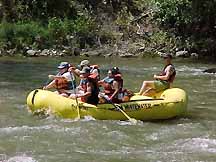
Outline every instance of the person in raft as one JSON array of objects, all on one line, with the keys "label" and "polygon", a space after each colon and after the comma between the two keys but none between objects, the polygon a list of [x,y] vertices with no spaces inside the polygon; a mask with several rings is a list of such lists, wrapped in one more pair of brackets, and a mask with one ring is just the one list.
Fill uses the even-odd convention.
[{"label": "person in raft", "polygon": [[[107,101],[109,101],[116,103],[121,103],[123,98],[123,89],[122,91],[123,85],[123,81],[122,76],[120,72],[118,67],[113,67],[112,69],[108,70],[108,76],[98,82],[99,86],[102,86],[104,90],[99,96],[100,96],[100,102],[103,103]],[[106,100],[106,101],[103,101],[103,98],[107,99]]]},{"label": "person in raft", "polygon": [[55,88],[57,89],[57,93],[65,97],[68,97],[72,92],[73,94],[73,89],[76,88],[75,78],[73,74],[74,73],[69,72],[68,70],[70,66],[71,65],[67,62],[61,62],[57,67],[59,71],[57,75],[50,75],[48,76],[52,81],[47,85],[43,87],[44,90],[51,89],[51,88]]},{"label": "person in raft", "polygon": [[99,101],[98,94],[99,94],[99,90],[97,81],[97,76],[96,74],[92,74],[90,73],[91,69],[88,67],[84,67],[80,72],[80,79],[81,77],[80,83],[78,87],[79,91],[77,94],[72,94],[68,97],[73,99],[78,98],[80,98],[82,102],[85,102],[90,104],[97,105]]},{"label": "person in raft", "polygon": [[80,62],[80,65],[77,65],[81,68],[79,69],[77,69],[73,67],[70,68],[70,71],[73,71],[75,75],[76,74],[78,76],[80,76],[80,71],[85,67],[89,67],[90,69],[90,74],[94,74],[98,76],[98,81],[100,77],[100,70],[98,65],[90,65],[90,61],[88,60],[84,60]]},{"label": "person in raft", "polygon": [[164,54],[162,56],[165,62],[165,66],[161,73],[158,75],[154,75],[154,79],[157,79],[154,81],[144,81],[141,88],[139,92],[140,95],[145,95],[149,96],[157,92],[170,88],[175,78],[176,74],[175,68],[173,64],[172,63],[172,55],[170,54]]}]

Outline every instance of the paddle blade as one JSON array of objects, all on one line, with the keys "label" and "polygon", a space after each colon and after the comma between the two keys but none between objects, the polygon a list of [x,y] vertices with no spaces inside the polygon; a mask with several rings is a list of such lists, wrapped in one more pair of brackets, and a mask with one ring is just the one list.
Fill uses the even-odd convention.
[{"label": "paddle blade", "polygon": [[132,124],[136,125],[137,124],[137,120],[133,118],[129,118],[131,119],[129,120]]}]

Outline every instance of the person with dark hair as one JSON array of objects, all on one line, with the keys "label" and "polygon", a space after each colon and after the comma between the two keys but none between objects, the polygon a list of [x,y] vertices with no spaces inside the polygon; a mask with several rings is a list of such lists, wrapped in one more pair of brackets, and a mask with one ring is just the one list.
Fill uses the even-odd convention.
[{"label": "person with dark hair", "polygon": [[84,67],[80,72],[80,79],[81,77],[80,86],[79,84],[78,88],[80,91],[76,94],[72,94],[68,97],[73,99],[78,98],[80,98],[82,102],[85,102],[90,104],[97,105],[99,101],[98,94],[99,94],[99,90],[97,81],[97,75],[95,74],[90,74],[90,70],[92,70],[88,67]]},{"label": "person with dark hair", "polygon": [[73,94],[73,88],[77,88],[76,87],[75,79],[73,73],[70,73],[68,70],[70,66],[71,65],[67,62],[61,62],[58,66],[59,73],[56,75],[49,75],[49,77],[52,81],[47,85],[42,88],[45,90],[53,88],[57,89],[57,93],[63,96],[68,97],[72,92]]},{"label": "person with dark hair", "polygon": [[115,103],[119,103],[122,102],[122,95],[123,81],[122,76],[120,72],[118,67],[113,67],[112,69],[108,70],[108,76],[98,82],[100,86],[102,86],[104,89],[103,94],[104,92],[106,98],[111,101]]},{"label": "person with dark hair", "polygon": [[162,56],[165,62],[165,66],[161,73],[158,75],[154,75],[154,79],[157,79],[153,81],[144,81],[141,88],[139,92],[140,95],[150,95],[156,92],[159,92],[166,89],[171,87],[171,85],[173,82],[175,78],[176,74],[175,68],[173,64],[172,63],[172,55],[170,54],[166,54]]}]

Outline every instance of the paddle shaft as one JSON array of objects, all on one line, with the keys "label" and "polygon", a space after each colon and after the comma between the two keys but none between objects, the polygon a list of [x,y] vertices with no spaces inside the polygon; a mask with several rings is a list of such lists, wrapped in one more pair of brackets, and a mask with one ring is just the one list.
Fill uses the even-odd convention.
[{"label": "paddle shaft", "polygon": [[[77,111],[77,118],[80,119],[80,111],[79,104],[76,96],[75,98]],[[70,73],[72,80],[72,86],[74,91],[75,97],[76,95],[76,89],[73,81],[75,80],[75,76],[71,74],[71,71]]]},{"label": "paddle shaft", "polygon": [[[129,121],[133,120],[127,115],[127,113],[122,110],[122,109],[117,106],[114,107],[116,108],[120,111],[122,111],[120,112],[124,114],[124,116],[126,116]],[[113,105],[115,105],[114,103]]]},{"label": "paddle shaft", "polygon": [[134,119],[130,117],[129,116],[127,113],[117,106],[110,100],[109,100],[104,96],[102,96],[107,102],[111,104],[125,116],[130,122],[135,123],[137,122],[136,119]]}]

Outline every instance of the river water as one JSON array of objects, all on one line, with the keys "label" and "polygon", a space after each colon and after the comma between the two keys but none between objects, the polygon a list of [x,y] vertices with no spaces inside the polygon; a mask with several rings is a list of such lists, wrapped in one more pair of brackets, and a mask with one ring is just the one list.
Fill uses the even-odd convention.
[{"label": "river water", "polygon": [[[118,162],[122,161],[127,162],[142,162],[146,161],[153,162],[211,162],[216,161],[216,97],[216,75],[212,74],[203,74],[202,70],[213,67],[213,64],[194,62],[196,61],[177,59],[173,60],[177,70],[177,77],[174,86],[186,90],[189,96],[188,111],[187,115],[181,118],[169,120],[153,122],[145,122],[139,121],[137,125],[133,125],[126,121],[105,121],[95,120],[90,117],[77,121],[61,119],[51,116],[47,118],[41,118],[36,116],[32,116],[26,109],[26,97],[29,92],[36,88],[40,88],[46,84],[48,74],[56,74],[56,65],[61,61],[69,61],[77,65],[81,59],[77,57],[71,58],[0,58],[0,161],[3,162]],[[90,58],[91,62],[100,64],[102,76],[105,76],[106,70],[113,66],[118,66],[121,70],[125,79],[125,87],[138,91],[143,80],[150,80],[153,74],[157,73],[163,68],[163,61],[159,58],[128,59],[110,58]]]}]

